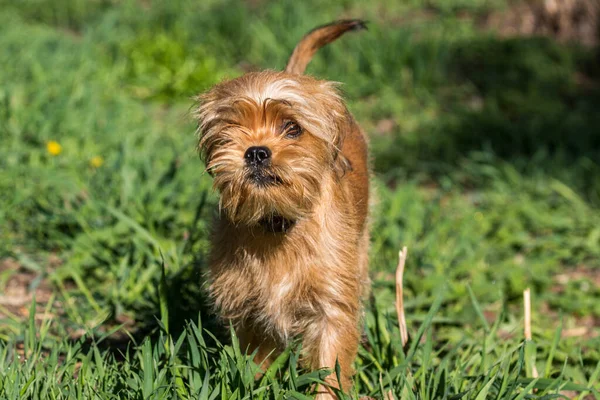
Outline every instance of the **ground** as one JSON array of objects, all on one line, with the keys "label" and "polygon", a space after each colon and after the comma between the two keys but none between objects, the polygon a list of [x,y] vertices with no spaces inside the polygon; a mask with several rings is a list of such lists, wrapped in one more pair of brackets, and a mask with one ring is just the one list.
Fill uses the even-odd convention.
[{"label": "ground", "polygon": [[[255,380],[256,366],[240,350],[234,335],[213,316],[205,296],[205,266],[210,222],[216,210],[216,194],[195,149],[196,139],[192,118],[193,96],[225,78],[262,68],[281,69],[296,41],[313,26],[339,18],[360,17],[369,21],[369,31],[350,34],[318,53],[307,72],[318,77],[341,82],[349,107],[370,137],[378,201],[372,211],[371,271],[374,295],[365,306],[364,336],[351,395],[390,399],[597,397],[600,389],[600,69],[597,42],[587,25],[570,31],[520,28],[532,5],[502,0],[442,0],[368,3],[352,0],[324,5],[316,1],[182,1],[162,2],[58,0],[0,1],[0,283],[0,398],[305,398],[328,371],[303,371],[298,364],[298,347],[292,347],[261,379]],[[402,245],[409,251],[404,280],[409,343],[402,348],[395,309],[394,272]],[[532,288],[532,341],[523,342],[523,294],[525,288]]]}]

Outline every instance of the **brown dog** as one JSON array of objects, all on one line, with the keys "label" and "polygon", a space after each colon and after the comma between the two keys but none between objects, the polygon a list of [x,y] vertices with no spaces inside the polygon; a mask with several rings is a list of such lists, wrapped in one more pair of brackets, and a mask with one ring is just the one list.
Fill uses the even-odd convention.
[{"label": "brown dog", "polygon": [[[251,73],[217,85],[197,98],[200,104],[197,113],[200,133],[199,148],[214,179],[214,186],[220,194],[220,215],[214,231],[210,261],[211,279],[210,292],[222,317],[231,321],[243,347],[257,352],[255,360],[265,365],[295,337],[301,337],[305,363],[312,368],[334,368],[337,359],[341,367],[343,390],[351,387],[352,364],[357,352],[360,334],[361,298],[368,290],[368,238],[369,172],[366,138],[348,111],[333,83],[302,75],[313,54],[320,48],[348,31],[365,28],[362,20],[337,21],[308,33],[296,47],[284,72],[267,71]],[[334,374],[328,380],[329,385],[338,386]],[[327,389],[320,389],[323,397],[329,397]]]}]

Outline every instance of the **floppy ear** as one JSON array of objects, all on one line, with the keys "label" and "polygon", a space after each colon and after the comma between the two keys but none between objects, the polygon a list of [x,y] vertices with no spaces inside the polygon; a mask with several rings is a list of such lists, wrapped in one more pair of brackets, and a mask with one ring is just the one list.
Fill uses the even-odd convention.
[{"label": "floppy ear", "polygon": [[351,128],[352,121],[352,117],[344,105],[344,112],[339,115],[336,119],[336,126],[337,132],[334,151],[334,159],[333,168],[338,178],[342,177],[348,172],[352,171],[352,166],[350,162],[343,153],[344,143]]},{"label": "floppy ear", "polygon": [[207,133],[210,129],[211,122],[215,120],[216,116],[214,111],[216,100],[216,96],[212,95],[213,90],[210,90],[199,95],[194,98],[195,102],[195,109],[192,114],[197,123],[197,128],[196,132],[197,136],[197,142],[196,149],[201,158],[206,162],[206,139]]},{"label": "floppy ear", "polygon": [[[210,155],[214,149],[218,142],[218,133],[222,127],[223,123],[220,117],[224,110],[222,90],[222,85],[218,84],[208,91],[195,97],[196,104],[193,116],[197,122],[197,151],[201,158],[207,166],[210,160]],[[214,175],[212,171],[207,168],[207,172],[212,176]]]},{"label": "floppy ear", "polygon": [[344,155],[343,148],[348,136],[352,129],[354,122],[352,117],[346,106],[342,96],[338,88],[340,83],[329,81],[318,81],[317,90],[312,91],[307,97],[309,104],[305,105],[307,114],[316,111],[317,118],[321,123],[321,130],[326,133],[324,138],[330,147],[332,167],[338,177],[342,177],[344,174],[352,169],[351,163]]},{"label": "floppy ear", "polygon": [[196,131],[197,139],[196,150],[200,158],[204,163],[206,167],[205,171],[212,177],[214,176],[213,172],[208,167],[208,158],[206,146],[205,136],[204,131],[210,129],[204,122],[202,114],[198,111],[196,111],[195,116],[197,119],[197,127]]}]

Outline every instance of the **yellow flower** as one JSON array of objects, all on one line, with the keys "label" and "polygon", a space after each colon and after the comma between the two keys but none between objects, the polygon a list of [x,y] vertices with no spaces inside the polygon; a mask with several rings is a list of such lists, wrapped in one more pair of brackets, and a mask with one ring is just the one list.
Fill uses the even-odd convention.
[{"label": "yellow flower", "polygon": [[94,157],[90,159],[90,165],[95,168],[98,168],[103,165],[104,161],[104,159],[100,156],[94,156]]},{"label": "yellow flower", "polygon": [[55,156],[59,155],[62,151],[62,147],[58,142],[54,141],[48,141],[46,146],[48,153],[49,153],[53,156]]}]

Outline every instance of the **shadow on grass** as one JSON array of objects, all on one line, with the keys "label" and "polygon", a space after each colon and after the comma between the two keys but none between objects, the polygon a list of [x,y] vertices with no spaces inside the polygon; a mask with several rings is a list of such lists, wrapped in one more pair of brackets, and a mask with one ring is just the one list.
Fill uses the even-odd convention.
[{"label": "shadow on grass", "polygon": [[[199,220],[211,214],[212,208],[207,201],[207,194],[204,193],[196,209],[194,220],[187,231],[189,235],[182,252],[183,258],[191,258],[191,262],[175,273],[164,277],[164,297],[162,306],[159,298],[155,297],[149,307],[140,310],[136,319],[142,338],[149,334],[155,339],[164,327],[159,321],[161,313],[161,306],[166,308],[168,314],[169,332],[173,337],[178,337],[186,328],[188,322],[193,321],[200,327],[208,330],[221,342],[227,342],[229,338],[229,333],[214,312],[209,299],[206,285],[207,279],[207,263],[204,254],[195,247],[206,233],[197,228]],[[212,337],[205,335],[205,340],[211,345],[214,341]]]},{"label": "shadow on grass", "polygon": [[[174,338],[178,338],[186,329],[188,323],[192,321],[198,326],[209,331],[214,337],[203,332],[204,339],[210,348],[215,346],[215,338],[221,343],[227,343],[230,339],[227,328],[212,311],[206,292],[201,286],[199,277],[204,273],[203,259],[198,259],[193,264],[174,275],[166,279],[167,293],[167,307],[169,315],[169,334]],[[73,342],[81,342],[83,351],[87,353],[95,346],[102,351],[108,351],[117,359],[123,359],[127,354],[131,354],[148,336],[153,343],[157,341],[162,331],[164,334],[164,326],[160,320],[161,312],[160,303],[156,301],[142,308],[136,313],[134,325],[135,329],[126,333],[122,330],[104,336],[100,335],[87,335],[80,339],[73,340]]]},{"label": "shadow on grass", "polygon": [[[422,129],[417,140],[409,140],[399,135],[379,147],[375,157],[377,170],[384,172],[400,165],[411,171],[422,170],[424,165],[432,168],[434,173],[446,173],[457,167],[461,159],[476,151],[486,151],[505,161],[518,164],[534,160],[526,166],[552,174],[557,170],[572,168],[576,160],[587,159],[598,165],[600,158],[600,60],[598,51],[560,45],[547,38],[525,38],[501,39],[494,37],[485,37],[453,46],[449,60],[449,80],[440,92],[443,113]],[[577,185],[588,196],[600,201],[600,184],[594,175]]]},{"label": "shadow on grass", "polygon": [[[168,315],[168,333],[174,338],[178,338],[187,328],[189,322],[194,322],[197,326],[210,332],[210,335],[202,331],[205,342],[210,346],[215,346],[215,339],[222,343],[227,343],[230,339],[228,328],[214,313],[206,289],[206,279],[207,267],[204,253],[200,248],[206,234],[199,226],[199,220],[210,217],[213,207],[207,200],[207,193],[203,194],[197,205],[194,218],[186,230],[187,236],[180,259],[191,260],[175,272],[164,275],[164,296],[161,305],[159,283],[157,283],[157,294],[146,297],[146,301],[134,306],[135,312],[134,321],[131,321],[124,329],[132,329],[126,332],[122,329],[108,335],[90,335],[75,341],[82,341],[82,350],[87,351],[94,347],[108,351],[118,359],[122,359],[125,355],[130,353],[148,337],[155,343],[166,329],[161,318],[164,306]],[[106,326],[119,326],[118,313],[115,307],[112,313],[113,317],[102,324]],[[154,263],[157,261],[146,259],[143,264]],[[168,175],[165,179],[174,178]]]}]

